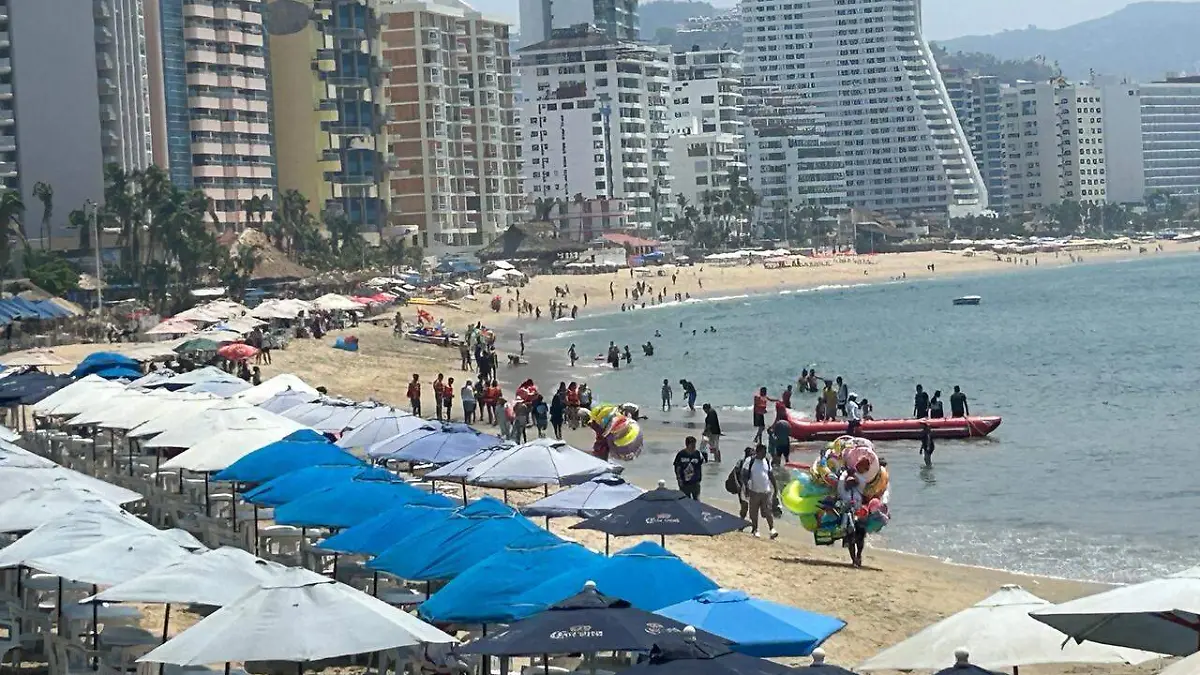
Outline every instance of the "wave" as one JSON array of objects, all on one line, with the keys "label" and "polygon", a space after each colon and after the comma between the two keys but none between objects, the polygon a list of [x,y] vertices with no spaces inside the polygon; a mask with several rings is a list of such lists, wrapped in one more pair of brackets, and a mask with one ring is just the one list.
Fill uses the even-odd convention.
[{"label": "wave", "polygon": [[584,329],[563,331],[555,333],[552,339],[562,339],[590,333],[602,332],[608,329],[603,328],[587,328],[589,329]]}]

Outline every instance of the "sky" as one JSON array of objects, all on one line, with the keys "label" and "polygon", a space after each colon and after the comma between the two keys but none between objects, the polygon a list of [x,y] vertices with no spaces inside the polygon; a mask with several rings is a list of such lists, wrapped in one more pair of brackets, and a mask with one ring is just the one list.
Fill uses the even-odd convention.
[{"label": "sky", "polygon": [[[1033,25],[1044,29],[1056,29],[1109,14],[1131,4],[1133,0],[922,0],[925,34],[929,40],[941,40],[968,35],[990,34],[1005,30],[1020,29]],[[519,0],[467,0],[471,4],[483,11],[511,21],[517,22]],[[738,0],[711,0],[716,7],[733,7]],[[1175,0],[1195,3],[1200,0]]]}]

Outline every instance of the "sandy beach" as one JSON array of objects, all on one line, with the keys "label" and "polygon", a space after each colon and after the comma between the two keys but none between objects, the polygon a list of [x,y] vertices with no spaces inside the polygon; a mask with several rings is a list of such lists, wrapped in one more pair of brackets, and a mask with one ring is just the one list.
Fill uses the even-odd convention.
[{"label": "sandy beach", "polygon": [[[931,558],[869,549],[863,570],[852,569],[844,549],[812,546],[811,537],[797,526],[787,526],[778,541],[759,540],[735,533],[714,539],[674,538],[666,546],[722,585],[844,619],[849,625],[825,645],[831,662],[850,666],[938,620],[976,603],[1005,584],[1015,583],[1048,600],[1059,601],[1094,592],[1097,584],[1028,576],[945,563]],[[556,286],[569,286],[568,306],[578,304],[581,315],[620,309],[625,290],[640,279],[672,296],[678,291],[699,299],[775,291],[953,275],[1019,272],[1034,269],[1033,256],[1018,256],[1019,263],[997,261],[994,255],[933,252],[868,256],[818,266],[767,270],[762,265],[729,267],[702,265],[674,269],[677,277],[673,285],[669,274],[632,279],[627,271],[607,275],[534,277],[521,291],[521,297],[546,312]],[[337,332],[321,341],[298,340],[274,355],[273,365],[262,366],[264,378],[288,371],[333,393],[356,399],[372,399],[407,407],[403,390],[414,372],[428,383],[441,371],[460,383],[474,376],[458,369],[458,351],[394,339],[390,327],[364,325],[344,332],[359,336],[360,351],[352,353],[329,348]],[[429,308],[454,331],[478,320],[498,329],[502,351],[515,348],[517,333],[536,319],[516,316],[512,311],[492,312],[483,298],[462,301],[463,309]],[[1109,672],[1156,672],[1156,663],[1136,668],[1034,668],[1038,673]],[[1136,250],[1085,251],[1083,264],[1140,257]],[[554,522],[555,531],[603,551],[603,537],[564,529],[572,523],[563,519]],[[109,345],[76,345],[54,348],[55,353],[72,362]],[[685,431],[681,429],[654,431],[650,442],[678,444]],[[1065,254],[1038,254],[1036,267],[1072,264]],[[1165,244],[1165,251],[1144,256],[1163,256],[1196,251],[1193,244]],[[566,439],[581,447],[591,446],[587,432],[576,432]],[[501,355],[501,374],[526,376],[523,369],[508,370]],[[613,541],[614,550],[633,545],[637,540]],[[496,294],[516,299],[515,289],[500,289]],[[413,318],[415,307],[399,308],[407,320]]]}]

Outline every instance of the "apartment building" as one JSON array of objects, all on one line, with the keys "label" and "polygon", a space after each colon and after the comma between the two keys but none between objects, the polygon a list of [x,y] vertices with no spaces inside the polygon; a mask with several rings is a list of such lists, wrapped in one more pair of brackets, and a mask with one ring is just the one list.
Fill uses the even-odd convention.
[{"label": "apartment building", "polygon": [[213,202],[214,212],[223,225],[238,228],[258,220],[246,211],[247,202],[255,196],[275,200],[276,184],[266,40],[263,27],[264,0],[158,0],[162,98],[151,98],[152,125],[166,129],[167,170],[177,186],[200,188]]},{"label": "apartment building", "polygon": [[43,181],[53,188],[58,217],[46,245],[70,245],[74,237],[54,243],[54,235],[64,236],[65,214],[90,202],[103,202],[104,165],[117,164],[129,171],[144,169],[151,161],[149,103],[142,0],[91,0],[86,2],[56,3],[39,0],[0,0],[0,185],[20,191],[29,214],[38,212],[33,185]]},{"label": "apartment building", "polygon": [[1007,210],[1017,213],[1031,211],[1061,200],[1059,177],[1061,161],[1058,139],[1058,123],[1056,85],[1049,82],[1020,82],[1013,86],[1003,88],[1001,97],[1004,114],[1004,152]]},{"label": "apartment building", "polygon": [[727,49],[675,53],[671,57],[671,86],[666,124],[669,134],[668,153],[675,197],[682,196],[691,203],[699,203],[703,194],[708,191],[723,192],[731,188],[730,173],[735,172],[744,182],[746,175],[744,153],[742,147],[742,106],[740,53]]},{"label": "apartment building", "polygon": [[1164,80],[1140,85],[1140,110],[1142,143],[1144,156],[1145,193],[1164,193],[1172,195],[1200,195],[1200,77],[1183,77],[1169,77]]},{"label": "apartment building", "polygon": [[828,138],[825,115],[811,108],[800,94],[775,87],[748,87],[744,90],[745,152],[750,187],[760,196],[757,222],[762,224],[781,223],[797,210],[809,206],[821,207],[835,214],[848,208],[847,167],[839,147]]},{"label": "apartment building", "polygon": [[950,70],[942,68],[941,72],[950,100],[984,181],[988,196],[989,210],[1004,212],[1008,206],[1006,164],[1004,153],[1005,141],[1004,135],[1005,111],[1001,98],[1002,83],[995,76],[980,76],[961,69]]},{"label": "apartment building", "polygon": [[550,39],[553,30],[565,28],[580,24],[589,24],[594,26],[602,33],[614,39],[626,41],[635,41],[639,39],[638,0],[519,0],[519,13],[521,29],[519,49]]},{"label": "apartment building", "polygon": [[485,16],[457,0],[413,0],[381,4],[382,52],[389,71],[384,106],[387,178],[390,195],[389,223],[407,233],[418,233],[420,244],[427,247],[484,246],[517,221],[524,211],[520,174],[521,151],[518,131],[508,24]]},{"label": "apartment building", "polygon": [[824,113],[831,139],[841,147],[846,163],[848,199],[851,205],[885,211],[940,211],[954,214],[978,212],[987,206],[986,188],[928,46],[921,33],[919,0],[743,0],[741,7],[745,48],[744,67],[749,82],[783,88],[803,94],[817,111]]},{"label": "apartment building", "polygon": [[524,91],[522,112],[524,148],[524,175],[527,197],[570,200],[574,197],[623,199],[634,212],[630,226],[650,231],[673,204],[668,141],[667,112],[670,93],[670,54],[660,48],[615,39],[587,25],[555,30],[551,39],[520,49],[519,68]]}]

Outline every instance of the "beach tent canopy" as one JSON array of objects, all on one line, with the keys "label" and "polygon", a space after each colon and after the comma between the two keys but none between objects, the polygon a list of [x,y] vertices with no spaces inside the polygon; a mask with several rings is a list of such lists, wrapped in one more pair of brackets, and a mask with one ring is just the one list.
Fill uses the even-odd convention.
[{"label": "beach tent canopy", "polygon": [[1033,618],[1078,641],[1088,641],[1179,656],[1190,655],[1200,650],[1200,567],[1195,567],[1170,576],[1141,583],[1124,586],[1049,607],[1031,610]]},{"label": "beach tent canopy", "polygon": [[320,434],[294,424],[279,424],[273,420],[244,426],[227,428],[189,447],[184,452],[161,464],[161,469],[168,470],[186,469],[199,472],[219,471],[258,449],[281,440],[305,442],[319,442],[323,439]]},{"label": "beach tent canopy", "polygon": [[422,418],[409,414],[396,411],[391,414],[375,418],[345,434],[337,442],[338,446],[344,448],[366,448],[380,441],[413,431],[430,424]]},{"label": "beach tent canopy", "polygon": [[[199,552],[161,566],[105,590],[89,600],[105,602],[127,602],[204,605],[220,607],[231,603],[252,590],[285,574],[300,574],[305,570],[285,566],[261,559],[243,550],[232,547],[224,547],[213,550]],[[311,581],[322,581],[325,577],[310,571]]]},{"label": "beach tent canopy", "polygon": [[70,374],[77,379],[110,368],[124,368],[139,371],[138,376],[140,377],[140,364],[134,359],[124,355],[113,352],[96,352],[83,359]]},{"label": "beach tent canopy", "polygon": [[253,405],[259,405],[281,394],[287,393],[308,396],[308,401],[313,401],[320,397],[319,392],[295,375],[285,373],[277,375],[238,395],[239,399]]},{"label": "beach tent canopy", "polygon": [[654,611],[692,598],[704,592],[717,589],[718,585],[706,576],[654,542],[644,541],[586,568],[571,569],[536,586],[521,595],[518,602],[525,607],[526,616],[571,596],[588,581],[593,581],[601,593],[627,600],[635,607],[648,611]]},{"label": "beach tent canopy", "polygon": [[656,613],[727,639],[734,643],[733,649],[752,656],[765,657],[805,656],[846,625],[843,620],[752,597],[741,591],[718,589],[700,594],[696,598],[660,609]]},{"label": "beach tent canopy", "polygon": [[399,578],[414,581],[428,581],[440,579],[451,579],[524,535],[540,530],[538,526],[508,506],[491,497],[485,497],[459,510],[449,518],[413,532],[368,562],[368,567],[389,573]]},{"label": "beach tent canopy", "polygon": [[[685,626],[670,619],[635,608],[624,600],[599,593],[593,584],[588,583],[578,592],[540,613],[509,625],[506,630],[470,643],[460,648],[459,652],[500,656],[583,653],[602,651],[645,651],[666,634],[682,632]],[[725,644],[724,639],[701,632],[703,636],[719,644]]]},{"label": "beach tent canopy", "polygon": [[[319,395],[309,394],[303,391],[285,390],[274,395],[261,402],[255,403],[256,406],[273,413],[277,414],[281,414],[294,407],[314,401]],[[240,394],[234,397],[236,399],[242,399]]]},{"label": "beach tent canopy", "polygon": [[349,554],[378,555],[397,542],[418,529],[430,528],[436,523],[448,520],[456,509],[449,505],[436,506],[425,504],[404,504],[373,516],[322,541],[319,546],[325,550]]},{"label": "beach tent canopy", "polygon": [[56,489],[89,491],[101,499],[116,504],[125,504],[137,501],[142,497],[139,493],[100,480],[73,470],[51,464],[46,460],[30,453],[26,454],[0,452],[0,505],[19,496],[26,499],[33,496],[34,491]]},{"label": "beach tent canopy", "polygon": [[525,516],[566,517],[589,518],[608,511],[635,498],[644,492],[641,488],[626,482],[623,478],[612,474],[603,474],[588,481],[564,490],[559,491],[520,509]]},{"label": "beach tent canopy", "polygon": [[385,510],[408,504],[422,504],[434,506],[450,506],[455,503],[443,495],[426,492],[397,479],[386,480],[355,480],[339,483],[301,497],[276,508],[275,513],[275,523],[303,527],[324,527],[347,528],[358,524]]},{"label": "beach tent canopy", "polygon": [[903,670],[937,670],[946,666],[958,648],[969,651],[971,664],[990,669],[1006,669],[1026,666],[1080,663],[1093,664],[1137,664],[1158,657],[1154,654],[1093,643],[1065,644],[1062,634],[1030,617],[1029,613],[1051,607],[1050,603],[1014,585],[1006,585],[997,592],[973,606],[938,622],[856,666],[858,671]]},{"label": "beach tent canopy", "polygon": [[565,541],[544,529],[518,537],[503,549],[475,564],[456,577],[419,606],[418,613],[425,620],[440,623],[476,624],[487,623],[508,623],[516,617],[512,604],[520,593],[542,580],[563,570],[594,564],[602,557],[577,543]]},{"label": "beach tent canopy", "polygon": [[469,426],[458,424],[427,424],[415,430],[383,440],[367,448],[368,457],[378,460],[392,460],[436,464],[441,465],[467,457],[489,448],[496,448],[506,443],[496,436],[479,432]]},{"label": "beach tent canopy", "polygon": [[194,666],[234,661],[278,661],[307,662],[348,655],[361,654],[426,644],[447,644],[456,642],[454,638],[405,612],[344,584],[331,580],[314,581],[307,570],[293,569],[280,577],[265,583],[220,609],[140,659],[144,662]]},{"label": "beach tent canopy", "polygon": [[103,586],[115,585],[140,576],[158,567],[193,556],[192,551],[197,549],[182,547],[177,538],[165,532],[153,530],[133,533],[104,539],[86,547],[53,555],[32,558],[23,563],[28,567],[66,579]]},{"label": "beach tent canopy", "polygon": [[244,456],[214,476],[214,480],[253,483],[264,483],[278,477],[309,466],[325,466],[342,465],[363,467],[365,463],[344,450],[326,441],[298,440],[280,440],[262,447]]},{"label": "beach tent canopy", "polygon": [[[101,503],[89,502],[59,518],[40,526],[10,545],[0,550],[0,568],[8,568],[27,564],[29,560],[47,557],[78,550],[120,536],[141,532],[159,533],[154,527],[126,512],[113,509]],[[194,538],[181,531],[174,530],[162,535],[174,538],[179,544],[203,548]]]},{"label": "beach tent canopy", "polygon": [[510,489],[524,489],[546,485],[578,484],[605,473],[619,473],[624,468],[607,462],[573,447],[564,442],[551,439],[537,439],[532,441],[494,453],[468,469],[466,473],[466,482],[473,485]]},{"label": "beach tent canopy", "polygon": [[334,466],[312,466],[289,473],[267,482],[247,492],[243,496],[249,503],[269,507],[278,506],[295,500],[306,495],[339,483],[348,482],[357,478],[364,480],[390,480],[395,477],[385,469],[376,467]]},{"label": "beach tent canopy", "polygon": [[714,536],[748,527],[749,523],[743,519],[711,506],[684,496],[682,492],[666,488],[663,481],[659,481],[658,487],[602,514],[573,525],[571,529],[587,529],[600,531],[615,536],[662,535],[685,535]]},{"label": "beach tent canopy", "polygon": [[[734,651],[731,647],[702,638],[694,627],[688,626],[679,634],[657,636],[647,658],[632,668],[622,671],[623,675],[797,675],[797,671],[787,666]],[[962,672],[957,675],[979,675],[975,673]]]},{"label": "beach tent canopy", "polygon": [[[60,484],[49,487],[36,486],[30,487],[8,499],[0,502],[0,532],[9,533],[31,531],[44,524],[59,518],[89,502],[98,502],[97,508],[108,508],[115,511],[121,510],[118,505],[87,489],[64,481]],[[0,478],[5,474],[0,471]]]}]

